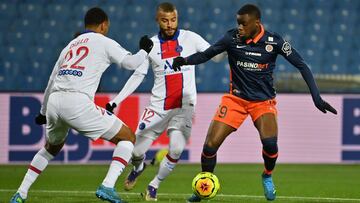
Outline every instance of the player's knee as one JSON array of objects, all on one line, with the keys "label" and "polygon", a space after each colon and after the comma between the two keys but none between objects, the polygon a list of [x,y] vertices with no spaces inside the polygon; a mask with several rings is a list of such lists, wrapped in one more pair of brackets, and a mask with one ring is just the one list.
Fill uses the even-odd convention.
[{"label": "player's knee", "polygon": [[172,146],[169,152],[170,156],[175,159],[179,159],[184,149],[184,147],[182,146],[176,145],[178,146]]},{"label": "player's knee", "polygon": [[209,157],[213,156],[217,153],[218,147],[213,147],[205,144],[203,147],[203,151],[202,154],[207,157]]},{"label": "player's knee", "polygon": [[136,159],[141,159],[143,158],[145,153],[143,149],[135,147],[132,153],[132,158],[138,160]]},{"label": "player's knee", "polygon": [[278,151],[277,138],[278,137],[274,136],[272,137],[261,139],[261,141],[263,145],[263,150],[268,153],[271,154],[276,154]]},{"label": "player's knee", "polygon": [[51,154],[51,155],[55,157],[61,150],[64,144],[65,143],[61,143],[56,145],[49,144],[51,143],[46,142],[45,147],[46,151]]},{"label": "player's knee", "polygon": [[205,145],[206,146],[210,148],[219,148],[220,144],[217,142],[213,140],[209,139],[210,140],[206,140]]},{"label": "player's knee", "polygon": [[135,134],[134,134],[130,128],[124,125],[123,125],[119,132],[109,141],[114,142],[112,143],[116,144],[120,141],[129,141],[135,144],[136,138]]}]

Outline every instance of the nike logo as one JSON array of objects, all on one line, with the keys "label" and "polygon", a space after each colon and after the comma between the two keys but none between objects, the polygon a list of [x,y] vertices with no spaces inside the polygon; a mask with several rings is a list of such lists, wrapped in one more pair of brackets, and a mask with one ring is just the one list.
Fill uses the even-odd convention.
[{"label": "nike logo", "polygon": [[239,48],[245,48],[246,46],[247,45],[243,45],[239,46],[241,45],[236,45],[236,49],[237,48],[241,49]]}]

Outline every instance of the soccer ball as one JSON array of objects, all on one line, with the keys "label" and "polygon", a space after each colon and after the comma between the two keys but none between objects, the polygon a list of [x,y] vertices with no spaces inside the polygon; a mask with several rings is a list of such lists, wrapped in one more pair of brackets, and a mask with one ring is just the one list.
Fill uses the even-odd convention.
[{"label": "soccer ball", "polygon": [[215,197],[217,193],[220,188],[220,184],[218,179],[217,176],[212,173],[208,172],[201,172],[195,176],[192,182],[192,189],[195,195],[196,195],[202,199],[211,199]]}]

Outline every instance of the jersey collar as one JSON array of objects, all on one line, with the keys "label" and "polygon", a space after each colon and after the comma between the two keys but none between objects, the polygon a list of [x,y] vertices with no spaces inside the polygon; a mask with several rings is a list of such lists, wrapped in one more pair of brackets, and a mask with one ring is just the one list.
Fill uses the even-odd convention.
[{"label": "jersey collar", "polygon": [[[170,40],[177,40],[177,39],[179,35],[180,31],[181,30],[177,29],[174,35],[171,39],[167,39]],[[162,43],[168,40],[162,38],[161,36],[161,32],[159,30],[158,37],[160,41],[160,43]]]},{"label": "jersey collar", "polygon": [[80,35],[88,33],[96,33],[94,31],[86,29],[87,30],[85,30],[78,35]]},{"label": "jersey collar", "polygon": [[262,37],[263,37],[265,31],[263,26],[264,25],[260,24],[260,33],[256,36],[254,37],[256,38],[251,39],[251,38],[246,40],[246,44],[248,44],[252,42],[256,44],[261,38]]}]

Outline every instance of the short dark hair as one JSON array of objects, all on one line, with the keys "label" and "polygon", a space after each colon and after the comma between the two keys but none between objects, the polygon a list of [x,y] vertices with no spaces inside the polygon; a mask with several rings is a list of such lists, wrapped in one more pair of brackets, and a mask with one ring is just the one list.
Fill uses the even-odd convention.
[{"label": "short dark hair", "polygon": [[248,14],[252,16],[256,17],[256,19],[261,19],[261,14],[260,10],[256,5],[252,4],[247,4],[243,6],[238,10],[237,14],[240,15]]},{"label": "short dark hair", "polygon": [[157,8],[157,11],[161,10],[165,12],[172,12],[176,10],[175,4],[174,6],[172,3],[166,2],[162,2],[164,3],[159,4]]},{"label": "short dark hair", "polygon": [[96,7],[92,7],[94,8],[89,9],[86,13],[84,20],[85,26],[94,25],[98,25],[104,22],[104,21],[108,21],[108,17],[106,13],[100,8]]}]

